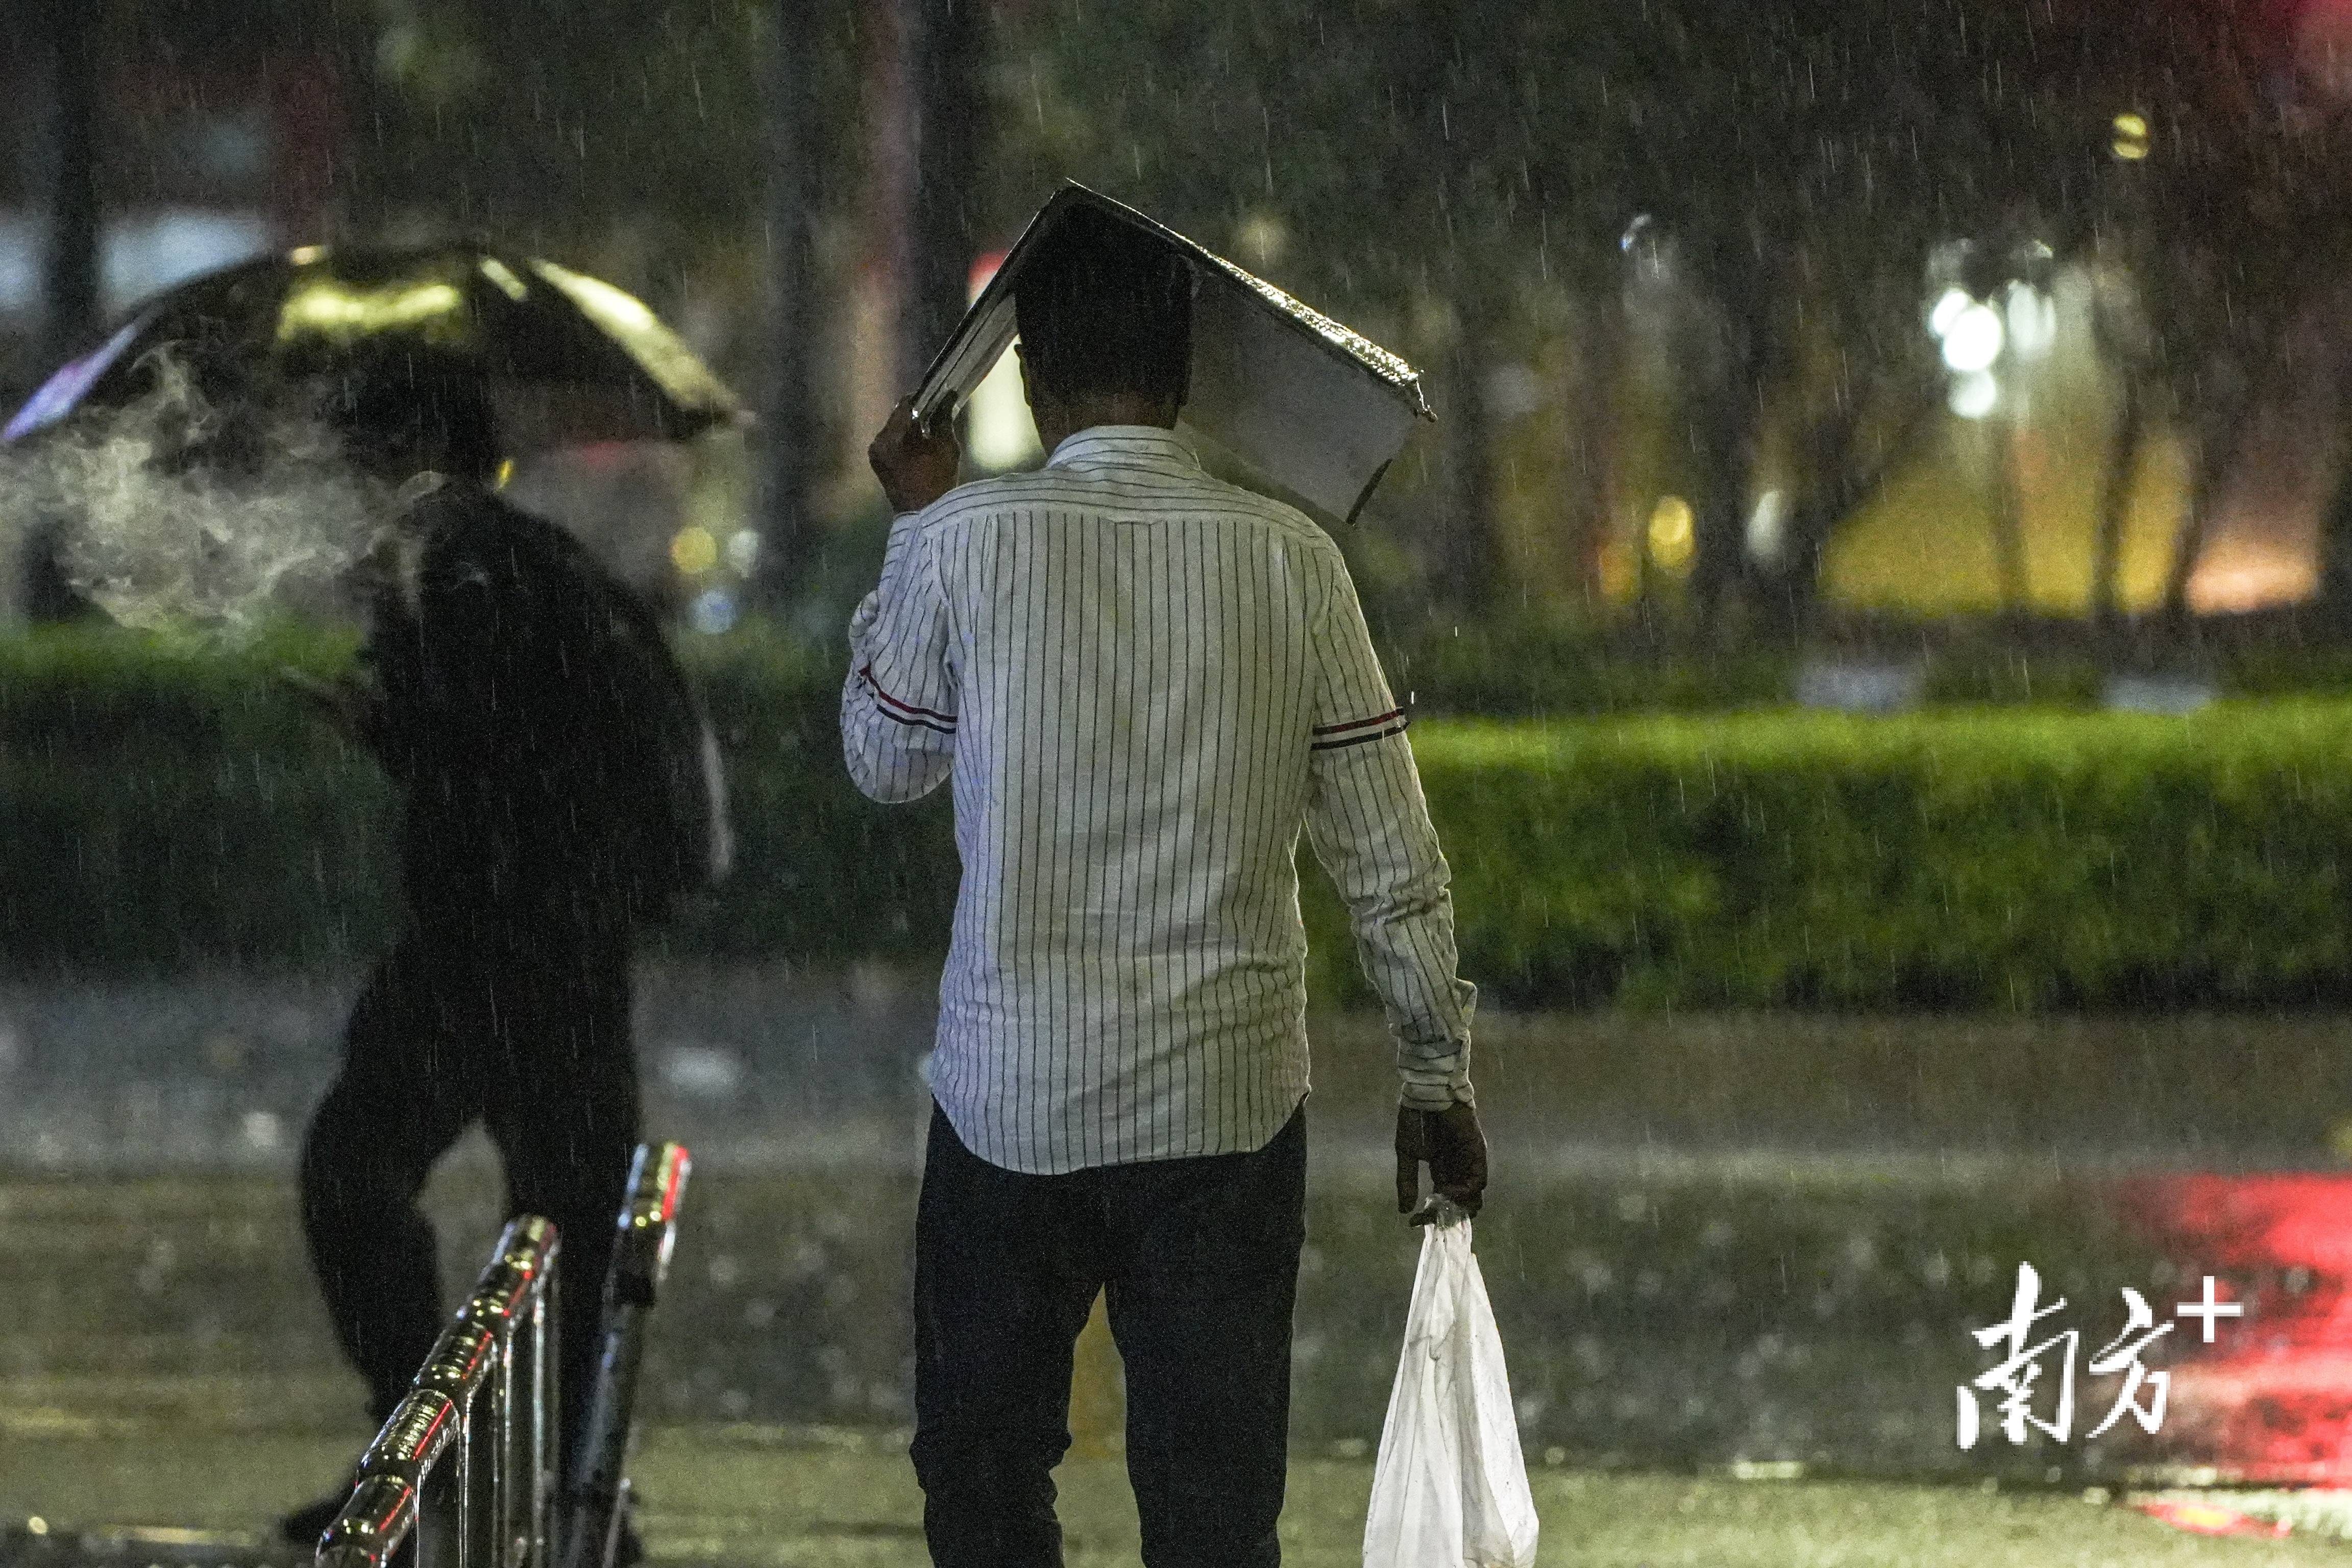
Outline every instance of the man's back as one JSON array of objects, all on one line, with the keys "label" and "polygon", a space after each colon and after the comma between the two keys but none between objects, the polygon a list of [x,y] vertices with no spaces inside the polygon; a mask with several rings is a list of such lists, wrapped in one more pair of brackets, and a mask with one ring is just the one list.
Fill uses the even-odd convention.
[{"label": "man's back", "polygon": [[[1257,1147],[1284,1123],[1307,1089],[1302,931],[1293,857],[1299,829],[1317,804],[1317,750],[1391,738],[1403,726],[1369,649],[1337,547],[1297,511],[1209,478],[1177,438],[1158,429],[1108,426],[1072,437],[1043,472],[963,487],[925,513],[907,566],[919,591],[906,602],[938,626],[874,626],[876,656],[861,672],[881,725],[950,753],[962,876],[933,1070],[934,1092],[974,1152],[1014,1170],[1046,1171]],[[935,637],[954,691],[937,687],[912,649]],[[859,781],[887,799],[938,781],[870,773]]]}]

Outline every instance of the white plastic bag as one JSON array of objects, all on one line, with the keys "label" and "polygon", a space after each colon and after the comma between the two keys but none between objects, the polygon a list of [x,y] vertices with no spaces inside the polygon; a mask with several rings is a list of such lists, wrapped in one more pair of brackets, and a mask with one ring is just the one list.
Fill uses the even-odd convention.
[{"label": "white plastic bag", "polygon": [[1364,1544],[1364,1568],[1529,1568],[1535,1562],[1538,1526],[1523,1461],[1500,1340],[1472,1247],[1470,1222],[1458,1218],[1427,1226],[1411,1300],[1402,1355],[1388,1408],[1376,1466]]}]

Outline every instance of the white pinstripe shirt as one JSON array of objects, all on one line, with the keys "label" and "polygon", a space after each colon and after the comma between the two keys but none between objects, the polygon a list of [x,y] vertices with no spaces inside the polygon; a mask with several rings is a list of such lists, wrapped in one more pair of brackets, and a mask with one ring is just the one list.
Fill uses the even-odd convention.
[{"label": "white pinstripe shirt", "polygon": [[1297,510],[1210,478],[1180,437],[1153,426],[1097,426],[1063,441],[1043,471],[972,482],[893,524],[879,584],[855,613],[842,717],[846,764],[861,791],[885,803],[917,799],[951,776],[961,875],[932,1063],[933,1092],[967,1148],[999,1167],[1034,1173],[1261,1148],[1285,1124],[1309,1087],[1303,956],[1295,854],[1301,826],[1350,908],[1360,959],[1388,1013],[1406,1103],[1432,1110],[1468,1098],[1468,1033],[1475,989],[1456,977],[1449,872],[1427,813],[1400,709],[1381,671],[1345,563],[1329,537]]}]

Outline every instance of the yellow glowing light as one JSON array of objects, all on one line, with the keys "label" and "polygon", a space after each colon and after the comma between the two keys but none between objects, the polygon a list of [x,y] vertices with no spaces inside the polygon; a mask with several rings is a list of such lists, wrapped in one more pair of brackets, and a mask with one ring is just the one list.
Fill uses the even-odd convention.
[{"label": "yellow glowing light", "polygon": [[968,399],[967,443],[972,458],[981,468],[998,472],[1024,467],[1043,456],[1042,443],[1034,426],[1015,358],[1010,352],[1002,356]]},{"label": "yellow glowing light", "polygon": [[494,478],[493,489],[503,489],[509,484],[515,471],[515,462],[510,457],[500,460]]},{"label": "yellow glowing light", "polygon": [[1662,498],[1652,510],[1647,526],[1647,542],[1651,559],[1659,568],[1676,574],[1687,569],[1695,552],[1694,513],[1689,502],[1683,498],[1672,495]]},{"label": "yellow glowing light", "polygon": [[43,1516],[32,1516],[27,1521],[26,1526],[28,1532],[36,1536],[43,1536],[48,1534],[49,1525]]},{"label": "yellow glowing light", "polygon": [[326,255],[326,247],[319,245],[307,245],[289,251],[288,260],[295,266],[308,266],[319,261]]},{"label": "yellow glowing light", "polygon": [[2214,1505],[2200,1503],[2188,1503],[2177,1507],[2171,1513],[2176,1523],[2191,1530],[2212,1531],[2227,1529],[2239,1521],[2242,1516]]},{"label": "yellow glowing light", "polygon": [[444,281],[374,289],[354,288],[333,279],[322,279],[305,284],[288,295],[281,307],[277,334],[280,341],[305,336],[352,338],[394,330],[422,329],[428,339],[455,334],[461,328],[466,301],[457,288]]},{"label": "yellow glowing light", "polygon": [[682,341],[639,300],[613,285],[543,259],[532,258],[526,265],[563,294],[586,316],[622,344],[665,391],[685,404],[732,407],[733,398]]},{"label": "yellow glowing light", "polygon": [[493,257],[485,257],[478,263],[480,273],[512,300],[520,302],[528,295],[528,288],[524,281],[501,261]]},{"label": "yellow glowing light", "polygon": [[719,545],[710,531],[698,524],[681,529],[670,541],[669,552],[672,563],[678,572],[688,576],[698,576],[711,571],[717,564],[719,555]]},{"label": "yellow glowing light", "polygon": [[2148,156],[2150,133],[2148,121],[2142,115],[2133,111],[2116,115],[2113,124],[2114,137],[2112,151],[2116,158],[2126,161],[2139,161]]}]

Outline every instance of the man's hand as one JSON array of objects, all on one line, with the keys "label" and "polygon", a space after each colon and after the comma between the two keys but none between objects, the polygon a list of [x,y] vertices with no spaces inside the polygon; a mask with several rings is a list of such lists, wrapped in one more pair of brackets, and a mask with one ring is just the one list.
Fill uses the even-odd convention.
[{"label": "man's hand", "polygon": [[1396,1188],[1399,1213],[1412,1215],[1413,1224],[1429,1223],[1433,1211],[1414,1212],[1419,1202],[1420,1165],[1428,1164],[1434,1196],[1450,1200],[1470,1216],[1478,1213],[1487,1178],[1487,1154],[1483,1131],[1474,1106],[1458,1102],[1439,1113],[1400,1107],[1396,1126],[1395,1145],[1397,1160]]},{"label": "man's hand", "polygon": [[956,484],[961,455],[954,422],[957,410],[952,403],[941,405],[926,425],[918,425],[913,416],[911,396],[898,404],[882,430],[869,445],[868,460],[894,511],[901,514],[921,510],[948,492]]}]

